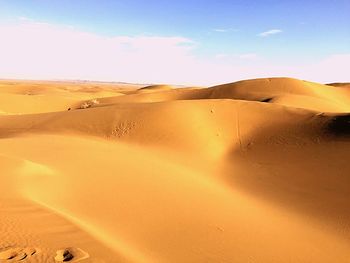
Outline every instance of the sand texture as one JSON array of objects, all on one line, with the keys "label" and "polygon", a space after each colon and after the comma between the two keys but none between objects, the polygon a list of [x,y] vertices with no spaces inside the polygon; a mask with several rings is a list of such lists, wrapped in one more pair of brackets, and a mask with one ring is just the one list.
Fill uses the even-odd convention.
[{"label": "sand texture", "polygon": [[268,78],[241,81],[212,87],[183,87],[167,85],[136,85],[116,83],[26,81],[0,80],[0,262],[71,262],[210,263],[273,263],[350,262],[350,87],[348,83],[321,84],[289,78]]}]

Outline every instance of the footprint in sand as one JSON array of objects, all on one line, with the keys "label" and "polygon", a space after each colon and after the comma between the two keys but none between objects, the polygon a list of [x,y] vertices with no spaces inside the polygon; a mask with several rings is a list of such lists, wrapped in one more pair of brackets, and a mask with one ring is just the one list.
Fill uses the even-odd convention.
[{"label": "footprint in sand", "polygon": [[80,248],[76,248],[70,247],[69,248],[65,248],[60,250],[57,250],[56,253],[55,260],[58,262],[76,262],[80,261],[89,257],[89,254],[81,249]]},{"label": "footprint in sand", "polygon": [[31,248],[25,247],[27,248],[15,247],[6,247],[8,248],[0,249],[0,262],[3,260],[20,261],[24,260],[34,255],[39,252],[39,250],[35,248]]}]

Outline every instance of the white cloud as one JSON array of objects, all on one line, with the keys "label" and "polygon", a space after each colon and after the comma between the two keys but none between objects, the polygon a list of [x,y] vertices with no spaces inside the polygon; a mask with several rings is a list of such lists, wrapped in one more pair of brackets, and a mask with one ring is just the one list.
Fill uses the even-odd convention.
[{"label": "white cloud", "polygon": [[56,26],[48,24],[29,21],[23,21],[19,24],[13,25],[0,25],[0,78],[53,79],[75,79],[134,82],[141,83],[166,83],[196,85],[210,85],[250,78],[280,76],[288,76],[323,82],[349,81],[349,76],[347,70],[350,66],[350,54],[335,55],[311,65],[298,64],[294,67],[288,66],[287,58],[283,65],[278,65],[254,53],[229,55],[225,54],[218,55],[214,58],[200,58],[195,55],[197,44],[190,39],[177,36],[172,37],[154,36],[125,36],[107,37],[85,32],[78,31],[71,27]]},{"label": "white cloud", "polygon": [[221,33],[232,32],[236,32],[240,31],[238,29],[230,28],[216,28],[212,30],[215,32]]},{"label": "white cloud", "polygon": [[0,26],[0,33],[2,40],[0,44],[0,75],[4,77],[9,76],[27,78],[61,78],[84,79],[111,80],[153,82],[167,80],[179,70],[179,65],[188,64],[192,59],[190,52],[195,43],[189,39],[181,37],[141,36],[130,37],[126,36],[104,37],[89,33],[77,31],[69,27],[55,26],[47,24],[27,22],[16,25]]},{"label": "white cloud", "polygon": [[217,28],[218,29],[213,29],[213,31],[218,32],[225,33],[223,32],[228,32],[229,30],[230,29]]},{"label": "white cloud", "polygon": [[279,29],[272,29],[267,31],[257,34],[259,35],[257,36],[265,37],[276,34],[282,33],[283,31]]},{"label": "white cloud", "polygon": [[25,21],[25,22],[29,21],[33,21],[33,20],[27,17],[23,16],[19,16],[17,19],[20,21]]}]

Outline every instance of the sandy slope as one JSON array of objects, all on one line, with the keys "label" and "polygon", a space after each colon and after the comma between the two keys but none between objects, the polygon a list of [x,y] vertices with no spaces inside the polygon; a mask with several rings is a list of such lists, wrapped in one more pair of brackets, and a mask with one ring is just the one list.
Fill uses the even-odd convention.
[{"label": "sandy slope", "polygon": [[[29,262],[53,262],[57,250],[67,248],[74,256],[73,261],[90,262],[350,262],[350,212],[348,205],[350,198],[350,94],[346,88],[330,86],[293,79],[278,78],[249,80],[207,88],[181,88],[169,86],[149,86],[144,88],[101,84],[0,82],[0,110],[5,113],[0,116],[0,165],[1,169],[0,202],[0,253],[0,262],[11,262],[23,258]],[[15,256],[9,261],[5,259],[11,253]],[[42,97],[40,102],[35,100],[36,95]]]}]

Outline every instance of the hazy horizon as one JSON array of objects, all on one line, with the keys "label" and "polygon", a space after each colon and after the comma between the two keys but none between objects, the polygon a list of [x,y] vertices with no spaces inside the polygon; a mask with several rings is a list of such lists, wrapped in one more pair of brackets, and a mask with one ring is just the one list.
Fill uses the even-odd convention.
[{"label": "hazy horizon", "polygon": [[295,1],[254,1],[249,3],[242,1],[223,1],[219,3],[211,1],[178,1],[174,3],[131,1],[66,1],[34,2],[36,1],[0,1],[0,34],[2,38],[0,45],[0,78],[81,80],[126,82],[133,83],[170,83],[188,85],[209,85],[251,78],[272,77],[291,77],[324,83],[349,81],[350,55],[349,11],[350,3],[346,1],[313,1],[309,2]]}]

